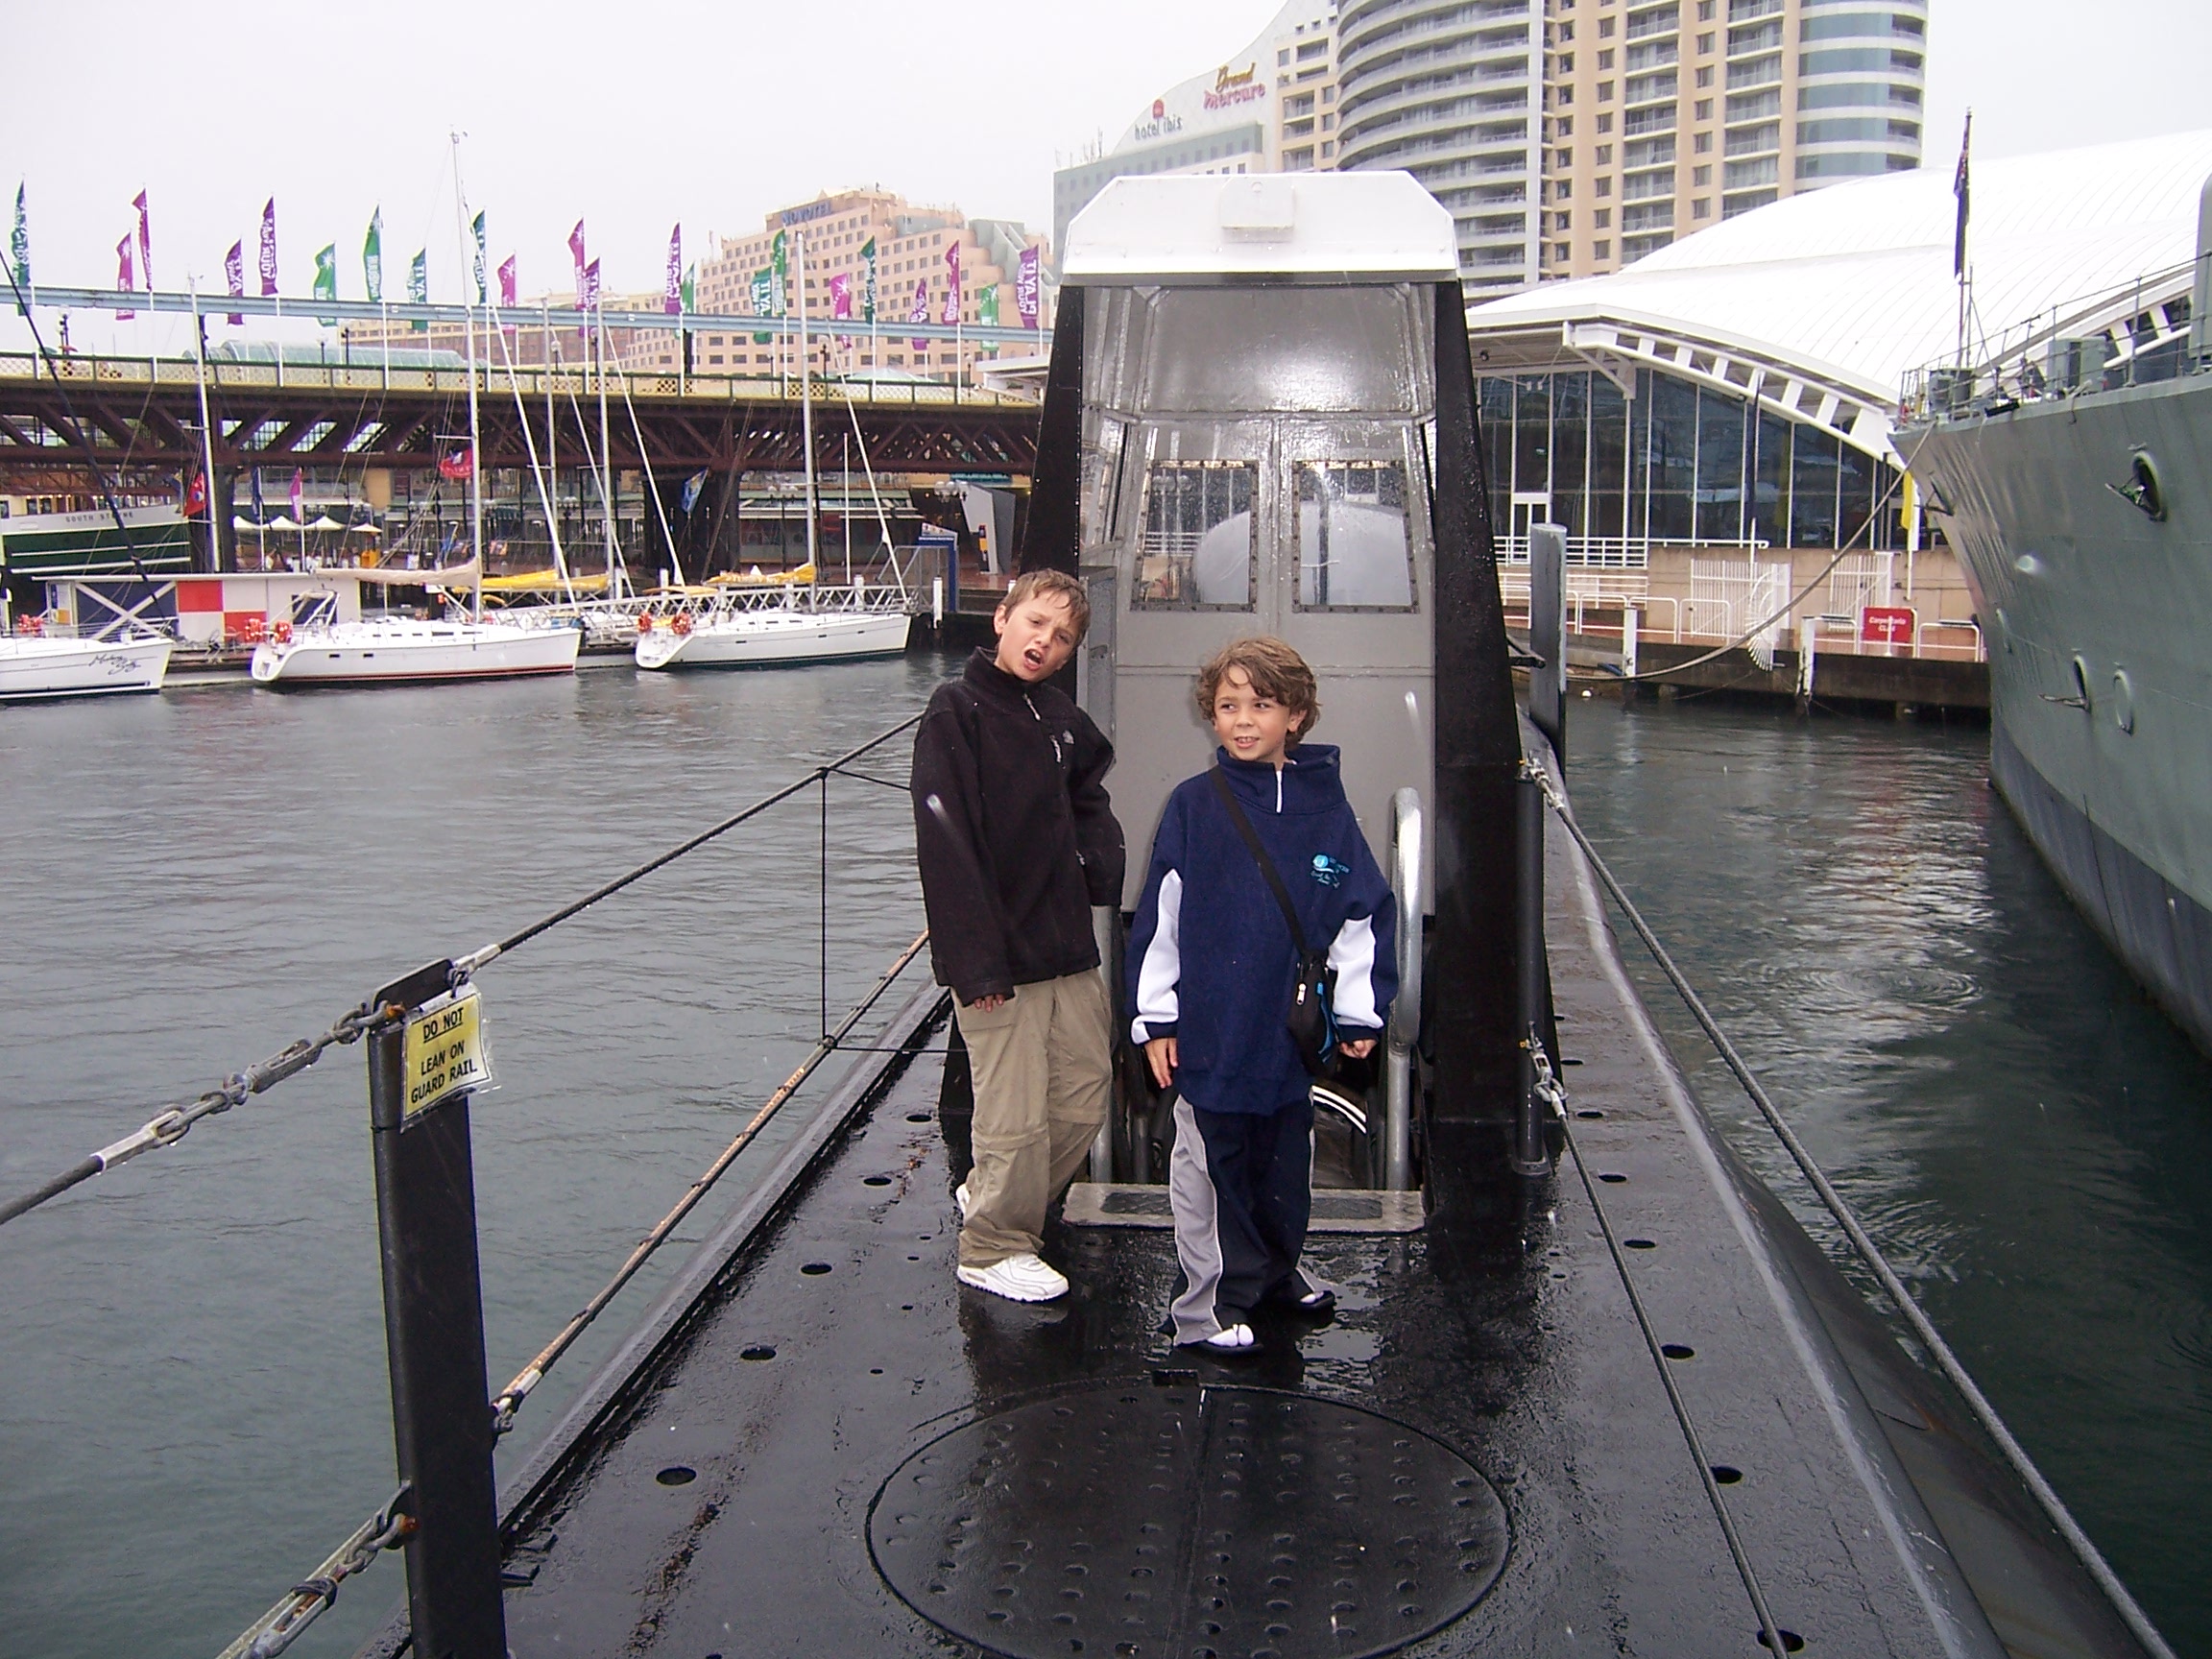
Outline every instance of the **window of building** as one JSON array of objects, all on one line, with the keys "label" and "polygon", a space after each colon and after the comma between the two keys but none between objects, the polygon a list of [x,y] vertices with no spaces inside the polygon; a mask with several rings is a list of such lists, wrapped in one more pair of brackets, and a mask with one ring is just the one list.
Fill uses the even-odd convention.
[{"label": "window of building", "polygon": [[1611,132],[1613,118],[1610,113],[1599,113],[1596,119],[1596,131],[1600,133]]},{"label": "window of building", "polygon": [[1595,180],[1594,191],[1595,195],[1600,199],[1609,197],[1612,192],[1613,180],[1609,177],[1599,177]]},{"label": "window of building", "polygon": [[1613,69],[1615,65],[1615,53],[1610,48],[1599,51],[1597,66],[1599,71],[1607,71]]},{"label": "window of building", "polygon": [[1299,559],[1297,604],[1303,610],[1408,611],[1415,605],[1405,470],[1401,463],[1347,462],[1302,463],[1296,468],[1296,514]]},{"label": "window of building", "polygon": [[1600,37],[1612,37],[1615,32],[1615,19],[1608,17],[1601,17],[1599,22],[1599,34]]},{"label": "window of building", "polygon": [[1608,228],[1610,225],[1610,209],[1596,209],[1593,218],[1593,224],[1596,228]]},{"label": "window of building", "polygon": [[1575,88],[1570,84],[1558,85],[1554,90],[1557,103],[1561,105],[1571,104],[1574,99]]},{"label": "window of building", "polygon": [[1257,540],[1257,464],[1250,462],[1166,462],[1152,465],[1146,479],[1142,533],[1131,589],[1133,606],[1140,610],[1252,610]]},{"label": "window of building", "polygon": [[1572,116],[1563,116],[1557,120],[1554,130],[1556,136],[1563,138],[1572,137],[1574,132],[1574,124]]},{"label": "window of building", "polygon": [[1693,219],[1704,219],[1711,216],[1711,202],[1709,198],[1699,198],[1693,201]]},{"label": "window of building", "polygon": [[1568,200],[1572,198],[1573,179],[1560,179],[1555,181],[1553,188],[1553,200]]},{"label": "window of building", "polygon": [[1330,132],[1334,130],[1336,119],[1334,113],[1326,113],[1321,118],[1321,131]]},{"label": "window of building", "polygon": [[1701,88],[1710,87],[1714,84],[1715,77],[1713,66],[1700,66],[1695,71],[1695,85]]},{"label": "window of building", "polygon": [[1572,212],[1560,212],[1555,215],[1554,229],[1561,232],[1572,230]]},{"label": "window of building", "polygon": [[1330,48],[1327,37],[1299,44],[1296,49],[1296,56],[1299,62],[1304,63],[1325,56]]},{"label": "window of building", "polygon": [[1609,240],[1599,240],[1593,244],[1593,256],[1595,260],[1601,261],[1607,260],[1610,256],[1610,249],[1611,245]]},{"label": "window of building", "polygon": [[1575,24],[1571,21],[1560,23],[1557,27],[1557,39],[1562,43],[1571,43],[1575,37]]},{"label": "window of building", "polygon": [[1694,119],[1700,121],[1711,120],[1713,111],[1713,101],[1708,98],[1695,101],[1694,108]]},{"label": "window of building", "polygon": [[1705,187],[1711,184],[1712,167],[1708,164],[1693,168],[1692,187]]},{"label": "window of building", "polygon": [[[1602,103],[1612,101],[1614,89],[1614,83],[1610,81],[1598,83],[1597,91],[1598,100]],[[1609,117],[1600,116],[1600,120],[1608,120]]]},{"label": "window of building", "polygon": [[1320,88],[1323,105],[1331,104],[1335,101],[1338,88],[1334,84]]},{"label": "window of building", "polygon": [[1278,63],[1279,67],[1287,65],[1290,60],[1290,54],[1288,49],[1283,49],[1278,51]]},{"label": "window of building", "polygon": [[1572,250],[1570,244],[1557,244],[1554,249],[1554,258],[1561,263],[1570,262]]},{"label": "window of building", "polygon": [[1559,54],[1557,60],[1557,73],[1564,75],[1574,74],[1575,68],[1575,55],[1569,52]]},{"label": "window of building", "polygon": [[708,361],[710,366],[721,366],[724,362],[724,355],[720,353],[715,353],[709,356]]},{"label": "window of building", "polygon": [[1711,21],[1716,15],[1716,0],[1698,0],[1697,12],[1696,15],[1698,21]]}]

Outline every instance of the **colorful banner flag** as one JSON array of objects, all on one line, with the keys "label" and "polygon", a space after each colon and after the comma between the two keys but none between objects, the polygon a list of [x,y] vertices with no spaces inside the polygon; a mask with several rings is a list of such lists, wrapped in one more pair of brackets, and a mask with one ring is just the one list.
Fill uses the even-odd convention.
[{"label": "colorful banner flag", "polygon": [[304,523],[304,487],[303,472],[296,467],[292,479],[290,490],[290,501],[292,516],[296,523]]},{"label": "colorful banner flag", "polygon": [[498,276],[501,307],[512,309],[517,305],[517,261],[516,255],[512,254],[498,268]]},{"label": "colorful banner flag", "polygon": [[486,212],[480,209],[472,220],[471,227],[474,246],[472,273],[476,293],[476,302],[481,305],[488,302],[487,274],[488,262],[486,240]]},{"label": "colorful banner flag", "polygon": [[1963,281],[1966,269],[1970,190],[1969,162],[1972,113],[1970,108],[1966,114],[1960,152],[1954,180],[1954,192],[1957,204],[1955,236],[1954,266],[1955,278]]},{"label": "colorful banner flag", "polygon": [[956,325],[961,322],[963,293],[960,250],[960,243],[954,241],[948,244],[945,256],[948,272],[941,322],[945,326]]},{"label": "colorful banner flag", "polygon": [[[19,182],[11,239],[10,256],[16,283],[27,292],[32,287],[25,183]],[[28,315],[28,305],[18,306],[19,314]]]},{"label": "colorful banner flag", "polygon": [[[426,250],[418,251],[411,263],[408,279],[408,299],[418,304],[428,303],[427,283]],[[428,324],[427,319],[417,319],[410,322],[410,331],[427,331]]]},{"label": "colorful banner flag", "polygon": [[251,469],[251,494],[253,517],[257,523],[265,522],[267,515],[265,510],[261,469],[257,467]]},{"label": "colorful banner flag", "polygon": [[575,290],[578,308],[585,307],[586,257],[586,244],[585,222],[579,219],[567,240],[572,255]]},{"label": "colorful banner flag", "polygon": [[1035,246],[1022,249],[1018,261],[1016,286],[1017,310],[1022,328],[1038,328],[1041,315],[1041,249]]},{"label": "colorful banner flag", "polygon": [[597,310],[601,301],[601,276],[600,260],[594,259],[587,265],[585,276],[585,305],[587,309]]},{"label": "colorful banner flag", "polygon": [[278,265],[275,205],[273,196],[265,204],[260,230],[258,267],[262,297],[273,297],[278,294]]},{"label": "colorful banner flag", "polygon": [[1000,320],[998,284],[986,284],[978,293],[978,323],[984,326],[998,326]]},{"label": "colorful banner flag", "polygon": [[196,517],[207,512],[208,498],[205,472],[202,469],[195,469],[188,480],[181,507],[182,515],[188,517]]},{"label": "colorful banner flag", "polygon": [[[926,324],[928,320],[928,287],[926,277],[918,277],[909,313],[908,321],[912,324]],[[923,337],[912,338],[912,349],[917,352],[926,352],[928,340]]]},{"label": "colorful banner flag", "polygon": [[[832,320],[850,321],[853,311],[851,274],[840,271],[830,276],[829,287]],[[840,334],[838,340],[841,348],[850,347],[850,336]]]},{"label": "colorful banner flag", "polygon": [[437,463],[440,476],[449,481],[466,481],[471,476],[473,460],[471,447],[464,446],[442,455]]},{"label": "colorful banner flag", "polygon": [[861,320],[872,325],[877,322],[878,300],[878,252],[875,237],[870,237],[860,250],[863,274],[861,303]]},{"label": "colorful banner flag", "polygon": [[[244,297],[243,239],[234,242],[225,258],[225,267],[228,294],[233,298]],[[228,313],[228,322],[232,326],[242,326],[246,318],[241,312]]]},{"label": "colorful banner flag", "polygon": [[[764,268],[754,273],[751,284],[751,298],[753,312],[757,317],[772,317],[775,289],[773,268]],[[772,332],[757,332],[752,336],[756,345],[767,345],[775,338]]]},{"label": "colorful banner flag", "polygon": [[[317,252],[315,274],[313,281],[313,297],[318,300],[334,301],[338,299],[337,284],[337,255],[335,244],[331,244]],[[336,317],[321,317],[317,320],[325,326],[337,326]]]},{"label": "colorful banner flag", "polygon": [[368,298],[373,302],[382,303],[383,273],[381,253],[382,223],[380,205],[373,210],[363,247],[363,267]]},{"label": "colorful banner flag", "polygon": [[688,313],[696,311],[695,266],[686,268],[683,276],[680,293],[682,311]]},{"label": "colorful banner flag", "polygon": [[686,480],[680,493],[680,511],[687,515],[694,510],[709,474],[707,469],[701,469]]},{"label": "colorful banner flag", "polygon": [[773,281],[772,301],[774,316],[781,317],[787,314],[788,301],[788,261],[787,231],[778,230],[773,238],[771,267]]},{"label": "colorful banner flag", "polygon": [[663,304],[664,314],[681,315],[685,308],[681,225],[680,221],[672,229],[668,250],[665,276]]},{"label": "colorful banner flag", "polygon": [[143,188],[132,201],[137,212],[137,238],[140,273],[143,276],[147,293],[153,290],[151,252],[150,210],[147,191]]},{"label": "colorful banner flag", "polygon": [[[118,260],[117,290],[131,293],[136,289],[133,272],[133,247],[132,234],[127,232],[116,248]],[[133,310],[118,310],[115,314],[116,320],[132,320],[135,314]]]}]

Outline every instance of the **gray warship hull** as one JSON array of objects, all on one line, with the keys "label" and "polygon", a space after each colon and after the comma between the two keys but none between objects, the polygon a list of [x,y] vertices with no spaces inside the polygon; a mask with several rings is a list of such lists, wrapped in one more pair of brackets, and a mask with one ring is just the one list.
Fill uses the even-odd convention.
[{"label": "gray warship hull", "polygon": [[[1988,650],[1992,705],[1992,779],[2062,885],[2141,982],[2200,1046],[2212,1053],[2212,669],[2200,638],[2212,615],[2212,375],[2200,373],[2152,384],[2040,400],[2007,410],[1940,421],[1902,441],[1970,577]],[[2149,476],[2156,498],[2129,500]]]}]

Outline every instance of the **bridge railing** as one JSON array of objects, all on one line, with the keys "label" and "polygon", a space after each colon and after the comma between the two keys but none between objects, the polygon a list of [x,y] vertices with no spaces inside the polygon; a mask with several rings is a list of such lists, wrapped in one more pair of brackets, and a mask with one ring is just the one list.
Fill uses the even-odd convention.
[{"label": "bridge railing", "polygon": [[[386,363],[374,352],[359,351],[343,356],[268,362],[209,360],[204,371],[210,388],[350,393],[394,391],[466,396],[471,376],[468,368]],[[32,351],[0,352],[0,380],[58,379],[67,385],[132,387],[195,387],[202,372],[195,358],[75,353],[43,366]],[[625,385],[632,399],[781,404],[800,400],[800,376],[693,373],[685,375],[628,373],[616,365],[605,375],[611,392]],[[810,390],[818,400],[872,407],[1035,408],[1035,400],[1009,393],[936,381],[891,382],[815,375]],[[480,397],[596,397],[602,376],[587,366],[516,366],[511,382],[506,367],[484,362],[473,371]]]}]

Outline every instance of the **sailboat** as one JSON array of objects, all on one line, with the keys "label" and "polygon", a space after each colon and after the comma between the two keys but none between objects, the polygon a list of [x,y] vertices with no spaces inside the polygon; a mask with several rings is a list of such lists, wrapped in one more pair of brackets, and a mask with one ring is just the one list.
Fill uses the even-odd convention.
[{"label": "sailboat", "polygon": [[871,589],[859,582],[829,589],[818,585],[818,510],[811,403],[812,367],[808,349],[805,236],[795,234],[807,559],[804,582],[786,582],[773,604],[725,604],[699,614],[682,612],[661,620],[641,614],[634,658],[640,670],[780,665],[903,654],[911,627],[903,583]]},{"label": "sailboat", "polygon": [[[114,637],[77,637],[50,635],[40,630],[0,634],[0,703],[117,693],[160,691],[175,641],[164,636],[149,633]],[[5,609],[0,607],[0,626],[5,624]]]},{"label": "sailboat", "polygon": [[465,616],[444,620],[388,615],[349,622],[313,618],[296,625],[280,619],[253,651],[249,671],[253,682],[276,688],[313,685],[429,683],[573,672],[583,638],[582,631],[569,620],[485,619],[482,609],[482,493],[481,431],[471,307],[468,334],[469,445],[470,560],[456,569],[423,572],[377,571],[385,582],[419,582],[457,597],[465,575],[470,596]]}]

